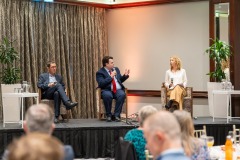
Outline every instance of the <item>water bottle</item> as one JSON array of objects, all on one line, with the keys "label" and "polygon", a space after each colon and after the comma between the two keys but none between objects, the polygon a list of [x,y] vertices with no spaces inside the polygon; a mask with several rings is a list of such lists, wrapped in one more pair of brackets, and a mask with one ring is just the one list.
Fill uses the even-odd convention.
[{"label": "water bottle", "polygon": [[232,144],[231,137],[229,134],[226,138],[225,149],[225,160],[232,160],[233,159],[233,155]]},{"label": "water bottle", "polygon": [[226,83],[224,78],[222,82],[221,81],[221,86],[222,90],[225,90],[226,88]]}]

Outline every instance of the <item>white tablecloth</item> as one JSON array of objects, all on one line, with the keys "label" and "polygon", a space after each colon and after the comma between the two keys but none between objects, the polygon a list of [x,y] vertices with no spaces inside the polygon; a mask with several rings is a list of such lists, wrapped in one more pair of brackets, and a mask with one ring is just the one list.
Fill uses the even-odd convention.
[{"label": "white tablecloth", "polygon": [[[220,148],[223,146],[215,146],[211,148],[210,151],[210,155],[211,159],[225,160],[225,151]],[[240,159],[240,145],[238,144],[239,145],[234,146],[236,145],[232,146],[236,149],[235,150],[233,153],[233,160],[237,160],[238,157],[238,160]]]}]

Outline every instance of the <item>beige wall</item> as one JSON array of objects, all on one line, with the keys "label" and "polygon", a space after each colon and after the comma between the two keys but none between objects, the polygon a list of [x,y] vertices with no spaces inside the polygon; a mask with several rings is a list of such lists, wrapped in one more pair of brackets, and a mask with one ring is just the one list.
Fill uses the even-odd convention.
[{"label": "beige wall", "polygon": [[[164,81],[165,72],[169,67],[169,57],[172,55],[177,55],[183,60],[183,68],[186,68],[189,83],[188,86],[193,86],[195,91],[207,91],[207,86],[208,76],[205,75],[209,70],[209,58],[204,52],[209,43],[209,5],[209,1],[196,2],[169,4],[140,7],[125,8],[109,10],[107,14],[108,20],[109,54],[114,57],[115,65],[119,67],[123,73],[125,68],[131,68],[130,78],[125,82],[125,86],[130,89],[151,90],[159,90],[162,82]],[[143,105],[151,104],[156,108],[161,109],[160,98],[152,97],[140,97],[128,96],[129,112],[131,114],[137,112]],[[194,99],[193,116],[209,116],[209,112],[208,108],[207,99]]]},{"label": "beige wall", "polygon": [[188,86],[193,86],[195,91],[206,91],[208,77],[206,74],[209,70],[209,56],[203,53],[208,46],[209,42],[209,10],[208,1],[204,1],[202,2],[194,2],[170,4],[159,5],[139,7],[125,8],[109,10],[107,14],[108,20],[109,54],[114,57],[115,63],[123,72],[125,68],[130,68],[131,72],[130,77],[125,84],[129,89],[154,90],[159,90],[162,82],[164,82],[165,72],[169,67],[169,57],[172,55],[177,55],[182,59],[183,65],[187,72],[188,80],[189,81]]}]

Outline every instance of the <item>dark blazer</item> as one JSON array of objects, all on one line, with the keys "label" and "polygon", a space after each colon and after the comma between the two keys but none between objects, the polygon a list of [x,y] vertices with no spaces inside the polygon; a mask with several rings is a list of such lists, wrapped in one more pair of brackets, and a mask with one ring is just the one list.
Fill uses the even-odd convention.
[{"label": "dark blazer", "polygon": [[[111,92],[111,85],[112,79],[111,77],[104,67],[103,67],[98,71],[96,73],[96,79],[98,83],[98,87],[102,89],[103,90],[110,90]],[[116,73],[116,78],[119,84],[121,85],[122,89],[124,89],[125,88],[123,84],[122,84],[125,80],[129,78],[129,75],[127,76],[124,75],[122,76],[119,69],[116,67],[114,68],[117,74]]]},{"label": "dark blazer", "polygon": [[124,141],[122,137],[120,137],[118,142],[115,148],[115,160],[137,160],[137,156],[136,151],[133,144],[129,141]]},{"label": "dark blazer", "polygon": [[[45,91],[49,88],[51,87],[48,87],[49,81],[49,73],[42,73],[39,77],[38,83],[37,84],[38,88],[41,88],[42,92],[43,95]],[[55,74],[56,81],[63,86],[64,90],[65,88],[65,84],[63,83],[62,76],[58,74]]]}]

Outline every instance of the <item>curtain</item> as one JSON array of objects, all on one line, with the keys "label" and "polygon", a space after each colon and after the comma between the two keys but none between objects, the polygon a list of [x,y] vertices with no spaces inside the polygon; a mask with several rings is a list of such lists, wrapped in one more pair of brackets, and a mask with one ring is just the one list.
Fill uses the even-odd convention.
[{"label": "curtain", "polygon": [[[92,118],[96,117],[96,110],[95,89],[97,86],[95,75],[96,71],[101,67],[101,60],[103,56],[107,54],[106,9],[83,6],[38,2],[33,2],[25,0],[0,0],[0,43],[4,36],[14,41],[14,46],[20,56],[20,61],[15,64],[16,66],[20,67],[22,79],[31,83],[32,88],[32,92],[37,92],[37,86],[38,76],[42,73],[47,71],[46,65],[49,60],[56,61],[57,67],[57,72],[62,75],[65,83],[68,89],[68,94],[71,100],[80,103],[72,111],[73,118]],[[26,106],[29,106],[35,102],[31,99],[27,99]],[[3,111],[2,103],[0,103],[0,119],[2,119],[2,109]]]}]

